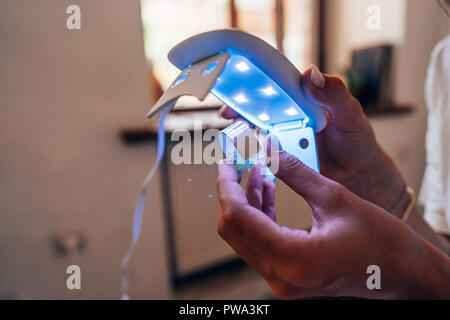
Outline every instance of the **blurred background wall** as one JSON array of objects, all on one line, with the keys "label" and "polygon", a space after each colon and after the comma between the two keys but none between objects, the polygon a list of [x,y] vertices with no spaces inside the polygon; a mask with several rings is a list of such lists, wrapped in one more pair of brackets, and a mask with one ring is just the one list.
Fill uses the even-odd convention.
[{"label": "blurred background wall", "polygon": [[[119,140],[119,129],[124,124],[145,118],[148,107],[149,96],[138,1],[108,0],[63,1],[59,0],[2,0],[0,4],[0,231],[0,298],[119,298],[119,265],[130,241],[131,217],[143,177],[154,160],[155,149],[153,145],[128,149]],[[138,246],[131,270],[132,292],[135,297],[168,298],[168,279],[159,189],[155,187],[149,195],[153,214],[148,214],[144,220],[142,240]],[[51,240],[56,235],[74,232],[80,232],[87,244],[81,254],[68,257],[55,255]],[[66,289],[66,267],[71,264],[79,265],[82,272],[82,291]],[[69,4],[80,4],[82,21],[81,30],[67,30],[66,25],[66,9]]]},{"label": "blurred background wall", "polygon": [[[394,45],[391,80],[393,99],[396,103],[405,103],[411,105],[414,109],[412,113],[406,116],[378,117],[371,118],[379,142],[393,158],[409,184],[417,191],[419,190],[425,163],[424,137],[426,128],[426,112],[424,98],[424,82],[430,55],[434,46],[450,32],[449,22],[436,1],[406,0],[397,0],[393,1],[385,0],[326,0],[326,64],[328,73],[339,73],[350,60],[351,49],[365,47],[379,43],[390,43]],[[381,29],[369,30],[366,25],[367,17],[366,9],[371,5],[377,5],[381,10]]]},{"label": "blurred background wall", "polygon": [[[0,5],[0,298],[64,298],[119,298],[119,264],[130,240],[131,216],[142,179],[154,160],[155,146],[150,144],[129,148],[123,145],[118,136],[121,127],[130,123],[144,122],[150,101],[140,19],[139,1],[107,0],[1,0]],[[401,116],[371,118],[380,142],[393,157],[408,181],[415,189],[419,187],[424,165],[424,135],[426,123],[423,88],[429,56],[434,45],[449,32],[448,25],[435,1],[409,0],[325,0],[326,28],[325,32],[326,64],[328,73],[340,73],[348,63],[351,50],[387,40],[395,45],[393,69],[393,93],[396,101],[410,103],[414,108],[413,113]],[[226,298],[261,298],[269,289],[253,272],[197,287],[184,294],[175,293],[169,286],[165,229],[162,217],[161,190],[155,182],[149,195],[142,236],[131,266],[131,293],[134,298],[171,298],[175,297]],[[55,253],[52,240],[73,233],[81,234],[86,243],[82,253],[66,256]],[[79,4],[83,10],[81,30],[67,30],[65,9],[70,4]],[[70,264],[80,265],[82,272],[82,291],[66,289],[66,267]],[[367,30],[365,9],[370,4],[378,4],[382,10],[381,30]]]}]

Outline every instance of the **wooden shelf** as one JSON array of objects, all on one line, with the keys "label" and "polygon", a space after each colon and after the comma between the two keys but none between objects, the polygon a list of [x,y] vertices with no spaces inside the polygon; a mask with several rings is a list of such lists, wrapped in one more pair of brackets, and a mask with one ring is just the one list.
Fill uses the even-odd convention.
[{"label": "wooden shelf", "polygon": [[363,110],[367,117],[386,117],[397,116],[406,115],[412,113],[414,109],[411,105],[386,105],[388,106],[366,107],[363,106]]},{"label": "wooden shelf", "polygon": [[[121,129],[120,128],[119,135],[123,143],[127,145],[132,145],[156,141],[157,135],[157,121],[151,121],[149,125],[128,126]],[[363,107],[363,110],[367,117],[371,118],[388,117],[406,115],[412,113],[414,109],[411,105],[387,105],[389,106],[373,107]],[[180,115],[199,116],[211,113],[217,114],[218,107],[213,106],[207,108],[172,110],[171,115]],[[222,129],[226,127],[225,123],[211,123],[211,126],[206,126],[205,130],[211,127],[215,127],[218,129]],[[174,130],[167,130],[168,134]]]},{"label": "wooden shelf", "polygon": [[[201,120],[203,126],[202,130],[204,131],[210,128],[215,128],[221,130],[230,125],[233,121],[219,118],[218,113],[220,106],[206,106],[208,107],[194,108],[182,108],[172,110],[167,116],[165,125],[166,139],[170,141],[170,134],[177,129],[186,129],[193,133],[195,120]],[[123,143],[127,145],[133,145],[157,141],[158,121],[157,119],[149,119],[147,124],[143,123],[132,125],[122,127],[119,131],[119,135]]]}]

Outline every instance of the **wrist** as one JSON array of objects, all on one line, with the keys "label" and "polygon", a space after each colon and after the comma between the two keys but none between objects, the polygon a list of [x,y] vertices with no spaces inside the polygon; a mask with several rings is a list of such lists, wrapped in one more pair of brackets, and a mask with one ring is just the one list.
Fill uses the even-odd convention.
[{"label": "wrist", "polygon": [[400,286],[396,291],[395,298],[420,299],[450,299],[450,287],[447,285],[450,280],[450,259],[444,254],[422,238],[408,230],[410,235],[409,241],[400,240],[402,236],[396,236],[398,246],[407,243],[409,245],[401,251],[396,253],[392,252],[391,256],[394,260],[394,270]]},{"label": "wrist", "polygon": [[379,250],[372,252],[370,259],[380,268],[380,272],[381,290],[363,290],[359,296],[366,298],[385,299],[411,299],[430,298],[434,296],[432,286],[433,287],[432,281],[430,281],[429,272],[432,269],[424,241],[408,227],[399,221],[392,218],[393,217],[380,219],[374,223],[374,229],[378,230],[377,236],[382,239]]}]

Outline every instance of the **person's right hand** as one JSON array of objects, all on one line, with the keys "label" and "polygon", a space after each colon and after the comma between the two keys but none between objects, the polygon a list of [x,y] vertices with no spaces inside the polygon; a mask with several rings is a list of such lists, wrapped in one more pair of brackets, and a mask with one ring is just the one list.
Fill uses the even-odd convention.
[{"label": "person's right hand", "polygon": [[[412,229],[377,206],[356,196],[341,185],[317,173],[286,152],[279,151],[280,168],[275,175],[307,201],[312,210],[312,226],[310,231],[289,228],[276,224],[275,199],[275,184],[261,175],[263,165],[257,163],[249,172],[244,190],[239,183],[238,172],[232,164],[220,163],[217,182],[218,200],[218,214],[217,229],[220,236],[252,267],[265,279],[276,295],[285,299],[293,299],[318,296],[351,296],[369,298],[450,298],[450,291],[447,284],[450,279],[450,259],[415,233]],[[374,265],[380,268],[381,289],[368,290],[368,267]]]},{"label": "person's right hand", "polygon": [[[391,160],[377,143],[373,129],[363,112],[360,103],[350,94],[342,80],[337,77],[323,74],[313,65],[303,73],[300,80],[301,86],[307,98],[326,109],[328,118],[328,124],[324,130],[316,134],[321,174],[333,180],[342,184],[357,195],[378,205],[385,209],[390,210],[402,192],[405,182]],[[235,119],[240,116],[226,106],[219,112],[223,118]]]}]

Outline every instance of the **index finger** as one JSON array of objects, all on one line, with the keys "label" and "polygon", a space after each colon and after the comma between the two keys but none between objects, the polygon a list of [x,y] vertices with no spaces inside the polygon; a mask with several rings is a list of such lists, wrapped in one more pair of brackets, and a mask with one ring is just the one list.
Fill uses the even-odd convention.
[{"label": "index finger", "polygon": [[237,181],[237,173],[235,168],[229,164],[219,164],[219,176],[217,182],[218,195],[220,208],[219,214],[225,223],[234,229],[246,242],[251,247],[264,257],[277,259],[288,254],[286,250],[292,243],[292,240],[297,241],[299,233],[289,229],[281,227],[266,215],[248,204],[244,191]]},{"label": "index finger", "polygon": [[239,183],[239,176],[237,171],[235,167],[231,164],[220,162],[218,168],[219,166],[219,172],[217,180],[217,188],[219,201],[221,205],[229,210],[235,211],[240,210],[248,204],[247,198],[246,198],[243,190]]}]

